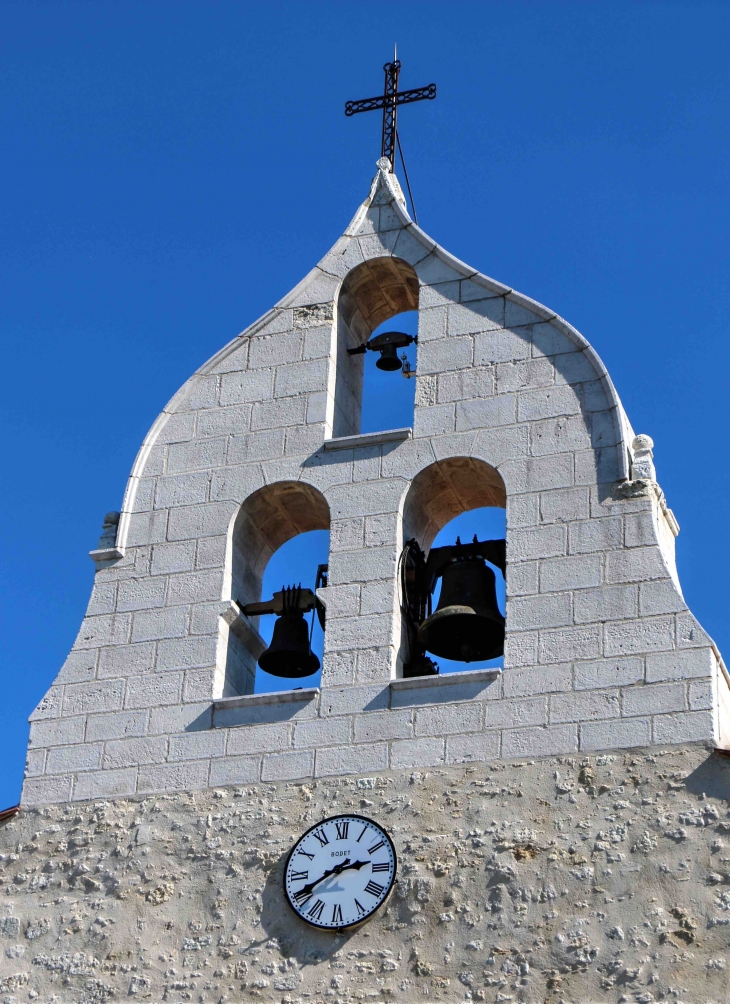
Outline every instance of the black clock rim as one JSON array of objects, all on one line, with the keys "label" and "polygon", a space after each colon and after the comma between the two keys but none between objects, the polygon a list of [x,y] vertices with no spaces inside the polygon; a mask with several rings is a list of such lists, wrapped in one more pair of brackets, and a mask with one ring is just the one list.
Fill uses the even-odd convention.
[{"label": "black clock rim", "polygon": [[[283,875],[283,885],[286,901],[293,913],[303,922],[312,927],[335,933],[357,927],[364,923],[369,919],[383,906],[390,895],[396,882],[398,863],[396,848],[392,839],[386,829],[377,821],[356,813],[340,813],[333,816],[324,818],[311,826],[295,840],[286,858]],[[388,892],[380,904],[365,917],[350,924],[344,924],[339,927],[333,927],[329,925],[322,925],[305,919],[294,906],[290,899],[286,885],[286,876],[290,860],[296,847],[314,830],[326,823],[343,818],[361,820],[377,827],[386,838],[392,851],[394,864],[392,881]]]}]

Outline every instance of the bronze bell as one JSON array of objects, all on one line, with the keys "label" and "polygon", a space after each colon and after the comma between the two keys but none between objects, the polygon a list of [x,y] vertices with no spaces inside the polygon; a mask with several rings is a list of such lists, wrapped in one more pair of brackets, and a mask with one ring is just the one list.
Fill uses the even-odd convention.
[{"label": "bronze bell", "polygon": [[386,344],[380,350],[380,357],[376,362],[376,367],[385,371],[396,371],[402,369],[402,363],[398,356],[396,344]]},{"label": "bronze bell", "polygon": [[310,676],[320,668],[319,658],[311,651],[309,636],[309,627],[299,606],[299,589],[292,587],[283,590],[283,608],[275,623],[271,643],[258,659],[258,664],[262,670],[274,676],[286,678],[297,678]]},{"label": "bronze bell", "polygon": [[469,662],[487,660],[502,656],[504,649],[505,621],[497,605],[494,573],[480,556],[453,559],[443,570],[441,592],[437,610],[423,622],[418,631],[418,640],[429,652],[446,659]]}]

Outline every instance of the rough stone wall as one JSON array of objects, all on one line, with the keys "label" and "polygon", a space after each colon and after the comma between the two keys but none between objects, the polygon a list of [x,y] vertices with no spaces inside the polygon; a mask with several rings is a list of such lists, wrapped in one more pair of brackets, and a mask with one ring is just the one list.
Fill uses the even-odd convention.
[{"label": "rough stone wall", "polygon": [[[501,1001],[564,1004],[670,1001],[674,1004],[724,1004],[730,996],[730,761],[697,745],[582,757],[563,757],[303,781],[258,784],[150,797],[28,808],[0,830],[0,1000],[96,1004],[112,1000],[334,1004],[378,1000]],[[295,837],[324,816],[353,810],[374,818],[392,834],[399,859],[397,886],[382,911],[358,930],[338,935],[309,928],[286,906],[282,890],[283,861]]]},{"label": "rough stone wall", "polygon": [[[116,544],[120,555],[98,569],[91,602],[72,652],[32,719],[24,805],[199,786],[442,764],[457,747],[456,759],[481,760],[519,755],[523,749],[552,753],[724,738],[720,713],[728,683],[711,641],[685,606],[664,537],[670,518],[655,482],[631,477],[629,426],[602,363],[582,336],[549,310],[457,261],[412,224],[404,211],[394,177],[382,170],[347,233],[288,297],[207,363],[175,397],[154,425],[130,478]],[[444,689],[424,700],[443,709],[406,712],[387,695],[403,661],[395,566],[403,543],[403,506],[413,480],[428,467],[460,459],[487,464],[507,490],[507,573],[505,675],[467,708]],[[322,494],[330,515],[329,580],[321,700],[311,702],[296,722],[290,704],[277,717],[245,699],[219,730],[214,705],[244,673],[240,657],[226,681],[233,527],[243,504],[262,487],[294,481]],[[417,275],[419,316],[416,405],[411,439],[331,441],[336,389],[338,290],[363,264],[371,321],[384,318],[401,275]]]}]

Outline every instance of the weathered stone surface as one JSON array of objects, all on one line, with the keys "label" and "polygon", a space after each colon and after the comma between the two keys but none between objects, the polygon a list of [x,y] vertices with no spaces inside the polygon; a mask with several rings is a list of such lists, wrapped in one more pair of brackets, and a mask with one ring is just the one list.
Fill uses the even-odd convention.
[{"label": "weathered stone surface", "polygon": [[[239,772],[240,782],[231,787],[128,798],[111,797],[25,810],[0,829],[0,881],[4,895],[0,921],[2,1000],[89,1004],[117,1000],[339,1004],[372,1000],[421,1001],[621,1002],[682,1001],[686,1004],[723,1004],[730,994],[727,945],[730,922],[730,761],[698,746],[484,764],[469,763],[470,747],[461,740],[448,748],[453,765],[293,782],[247,783],[246,758],[230,759],[229,778]],[[393,837],[399,859],[397,885],[383,909],[362,928],[339,934],[310,929],[287,907],[281,887],[284,862],[295,837],[321,818],[341,812],[365,814],[382,824]]]}]

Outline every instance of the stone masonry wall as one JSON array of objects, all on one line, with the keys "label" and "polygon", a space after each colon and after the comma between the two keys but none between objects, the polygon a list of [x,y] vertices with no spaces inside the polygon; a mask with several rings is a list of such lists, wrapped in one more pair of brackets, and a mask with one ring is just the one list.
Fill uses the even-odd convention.
[{"label": "stone masonry wall", "polygon": [[[27,808],[0,830],[0,1000],[5,1004],[97,1004],[112,1001],[291,1004],[350,1004],[362,1001],[470,1001],[576,1004],[668,1001],[677,1004],[725,1004],[730,995],[730,761],[696,745],[615,753],[372,773],[294,782],[276,781],[182,793]],[[391,833],[399,857],[398,883],[384,909],[362,928],[340,936],[307,928],[287,907],[282,892],[283,861],[296,836],[325,816],[348,810],[371,816]]]}]

